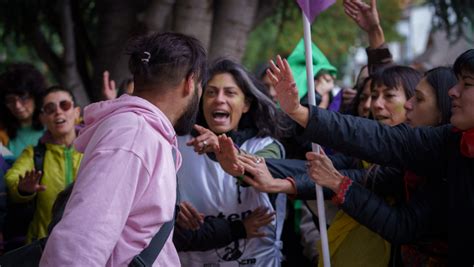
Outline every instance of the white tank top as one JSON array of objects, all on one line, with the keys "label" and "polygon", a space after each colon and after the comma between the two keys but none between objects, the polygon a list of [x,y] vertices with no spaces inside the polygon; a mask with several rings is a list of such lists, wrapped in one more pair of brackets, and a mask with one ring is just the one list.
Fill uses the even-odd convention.
[{"label": "white tank top", "polygon": [[[224,172],[219,163],[212,160],[206,155],[199,155],[193,151],[193,147],[186,146],[186,142],[192,137],[189,136],[178,137],[178,146],[182,156],[182,165],[178,173],[178,183],[181,201],[190,201],[196,209],[207,216],[212,216],[225,218],[231,221],[245,218],[256,208],[260,206],[268,207],[269,211],[275,211],[269,199],[268,194],[259,192],[251,187],[241,187],[241,204],[238,203],[238,192],[235,178]],[[221,248],[202,252],[180,252],[179,257],[183,266],[202,266],[206,267],[229,266],[279,266],[282,259],[281,252],[282,244],[280,240],[286,209],[286,194],[278,194],[276,201],[276,210],[277,214],[274,221],[266,226],[259,229],[267,235],[261,238],[241,239]],[[264,138],[250,138],[240,147],[247,152],[253,154],[276,141],[268,136]]]}]

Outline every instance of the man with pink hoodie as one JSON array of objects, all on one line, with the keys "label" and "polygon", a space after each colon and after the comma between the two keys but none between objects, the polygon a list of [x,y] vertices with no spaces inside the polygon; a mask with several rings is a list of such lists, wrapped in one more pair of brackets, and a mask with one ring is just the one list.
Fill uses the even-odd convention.
[{"label": "man with pink hoodie", "polygon": [[[134,76],[135,90],[133,96],[124,95],[114,100],[96,103],[87,106],[84,111],[85,128],[81,132],[75,143],[76,149],[84,154],[75,185],[61,220],[55,227],[48,240],[39,266],[125,266],[146,247],[162,225],[173,219],[176,196],[176,172],[181,162],[181,156],[177,148],[176,134],[186,134],[191,130],[197,113],[199,99],[202,92],[201,83],[206,72],[206,52],[197,39],[176,33],[165,33],[137,38],[128,48],[130,56],[129,67]],[[152,266],[179,266],[180,262],[172,241],[172,232]]]}]

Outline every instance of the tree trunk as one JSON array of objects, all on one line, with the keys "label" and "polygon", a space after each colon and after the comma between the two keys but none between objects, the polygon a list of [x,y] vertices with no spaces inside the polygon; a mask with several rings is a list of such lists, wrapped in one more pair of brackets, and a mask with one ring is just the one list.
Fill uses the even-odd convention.
[{"label": "tree trunk", "polygon": [[170,19],[170,15],[172,15],[173,7],[174,9],[175,0],[152,0],[145,12],[139,15],[139,21],[143,22],[146,26],[149,32],[161,32],[165,31],[168,27],[167,27],[169,23],[167,23]]},{"label": "tree trunk", "polygon": [[61,84],[72,91],[76,98],[77,104],[84,106],[90,102],[77,69],[76,59],[74,25],[72,18],[71,5],[70,0],[63,0],[60,2],[61,26],[61,33],[64,50],[63,59],[63,67],[61,75]]},{"label": "tree trunk", "polygon": [[123,0],[97,0],[98,24],[98,35],[99,37],[96,50],[98,55],[93,63],[94,67],[94,72],[93,79],[95,87],[93,91],[94,93],[91,97],[93,102],[104,98],[101,91],[102,77],[102,73],[106,70],[109,70],[111,79],[115,80],[117,87],[125,79],[129,77],[130,73],[128,67],[128,60],[129,56],[125,54],[125,47],[137,26],[137,15],[139,7],[137,1]]},{"label": "tree trunk", "polygon": [[259,1],[251,0],[227,0],[216,2],[215,8],[215,15],[212,32],[212,40],[209,56],[210,61],[223,56],[228,57],[240,62],[244,54],[249,33],[253,25],[254,20],[259,3]]},{"label": "tree trunk", "polygon": [[191,1],[187,0],[177,0],[175,8],[174,25],[174,31],[193,36],[200,40],[205,48],[209,50],[210,46],[213,15],[213,0],[195,0]]},{"label": "tree trunk", "polygon": [[267,18],[276,12],[278,3],[278,0],[260,0],[258,6],[257,12],[253,22],[252,29],[252,30]]}]

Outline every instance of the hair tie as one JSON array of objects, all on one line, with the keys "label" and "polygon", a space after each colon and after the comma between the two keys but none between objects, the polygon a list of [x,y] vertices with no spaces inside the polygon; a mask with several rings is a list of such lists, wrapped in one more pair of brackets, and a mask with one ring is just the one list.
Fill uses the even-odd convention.
[{"label": "hair tie", "polygon": [[142,53],[145,54],[145,57],[140,59],[142,60],[141,61],[145,63],[148,63],[151,57],[151,54],[149,52],[145,51]]}]

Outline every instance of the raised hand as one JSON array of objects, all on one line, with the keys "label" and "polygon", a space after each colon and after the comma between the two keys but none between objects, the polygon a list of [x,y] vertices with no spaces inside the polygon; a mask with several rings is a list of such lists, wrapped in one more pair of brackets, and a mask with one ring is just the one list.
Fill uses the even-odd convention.
[{"label": "raised hand", "polygon": [[351,88],[344,88],[342,93],[343,105],[345,107],[349,107],[352,103],[357,94],[357,91]]},{"label": "raised hand", "polygon": [[277,64],[270,60],[270,67],[267,71],[267,74],[271,81],[275,89],[277,96],[278,101],[282,110],[289,115],[291,119],[295,121],[303,127],[306,127],[308,122],[309,116],[309,112],[307,108],[302,106],[299,101],[298,92],[290,67],[286,59],[284,61],[278,54],[277,59]]},{"label": "raised hand", "polygon": [[266,233],[258,231],[260,228],[272,222],[274,219],[275,212],[268,212],[268,208],[264,207],[258,207],[251,212],[248,216],[243,219],[243,223],[246,230],[247,238],[264,237]]},{"label": "raised hand", "polygon": [[335,85],[334,84],[334,78],[329,74],[324,74],[320,76],[319,76],[316,82],[316,87],[315,89],[321,96],[326,95],[331,92]]},{"label": "raised hand", "polygon": [[193,138],[185,144],[189,145],[187,146],[192,146],[194,147],[194,151],[201,155],[201,154],[208,153],[216,152],[220,150],[217,136],[210,130],[199,125],[195,124],[194,129],[199,132],[199,136]]},{"label": "raised hand", "polygon": [[385,40],[383,30],[380,25],[380,21],[376,3],[376,0],[370,0],[371,4],[369,5],[364,2],[360,0],[344,0],[344,7],[345,13],[355,21],[359,27],[363,30],[368,34],[369,42],[369,46],[374,49],[379,47],[385,43]]},{"label": "raised hand", "polygon": [[220,150],[215,153],[217,159],[224,171],[233,176],[239,176],[244,174],[244,168],[240,163],[239,165],[239,160],[238,156],[239,152],[233,143],[232,139],[224,134],[218,137],[218,139]]},{"label": "raised hand", "polygon": [[46,186],[40,184],[40,180],[42,176],[42,172],[33,170],[31,171],[27,171],[24,176],[20,175],[19,179],[18,188],[19,193],[23,195],[28,195],[33,194],[37,192],[45,191],[46,190]]},{"label": "raised hand", "polygon": [[282,60],[282,59],[278,54],[276,64],[272,59],[270,62],[270,66],[267,73],[275,89],[277,96],[277,98],[282,110],[286,113],[290,115],[297,110],[300,105],[298,93],[291,69],[286,59]]},{"label": "raised hand", "polygon": [[116,85],[114,80],[110,80],[110,75],[108,71],[104,71],[103,74],[102,92],[104,96],[107,100],[115,99],[117,96]]},{"label": "raised hand", "polygon": [[359,27],[366,32],[369,32],[379,27],[380,25],[379,15],[377,9],[376,0],[371,0],[370,5],[360,0],[344,0],[343,4],[345,13],[356,22]]},{"label": "raised hand", "polygon": [[332,191],[337,192],[339,185],[343,179],[341,174],[334,168],[333,164],[321,148],[321,154],[314,152],[310,152],[306,153],[306,157],[308,161],[308,173],[311,179],[319,185],[325,187],[330,188]]},{"label": "raised hand", "polygon": [[204,222],[204,214],[199,212],[193,207],[191,203],[184,201],[180,203],[180,207],[179,212],[177,216],[176,223],[181,227],[185,229],[192,230],[198,230],[203,222]]}]

